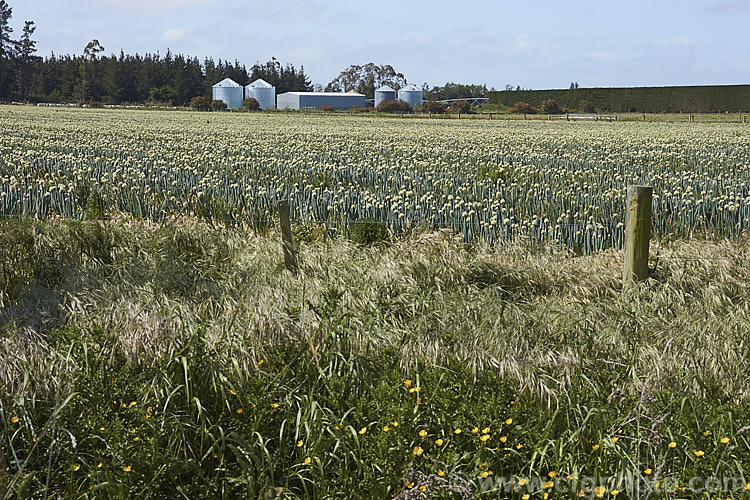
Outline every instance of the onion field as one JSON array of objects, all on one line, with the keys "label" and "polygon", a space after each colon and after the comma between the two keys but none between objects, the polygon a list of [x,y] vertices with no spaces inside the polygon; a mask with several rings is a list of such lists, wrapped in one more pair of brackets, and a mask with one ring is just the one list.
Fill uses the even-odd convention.
[{"label": "onion field", "polygon": [[322,222],[345,229],[361,220],[382,221],[395,235],[416,228],[450,228],[468,242],[492,243],[522,237],[558,244],[584,253],[623,245],[622,219],[626,184],[648,184],[654,186],[653,229],[659,237],[676,238],[705,232],[733,237],[750,228],[750,128],[745,124],[602,122],[550,122],[399,119],[314,115],[200,113],[28,108],[16,107],[0,111],[0,216],[84,218],[87,205],[99,206],[106,213],[126,213],[140,219],[163,220],[187,215],[233,225],[265,226],[273,221],[277,199],[289,198],[293,218],[299,222]]}]

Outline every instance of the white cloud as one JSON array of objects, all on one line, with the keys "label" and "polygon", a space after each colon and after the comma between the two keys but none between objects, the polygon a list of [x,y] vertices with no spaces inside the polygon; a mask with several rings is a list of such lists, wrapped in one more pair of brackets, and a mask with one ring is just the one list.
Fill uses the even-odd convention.
[{"label": "white cloud", "polygon": [[547,44],[539,40],[533,38],[528,35],[522,34],[516,36],[513,42],[513,47],[517,50],[545,50],[549,47]]},{"label": "white cloud", "polygon": [[585,57],[592,60],[596,62],[604,62],[613,61],[615,58],[613,54],[609,52],[605,51],[601,51],[599,52],[595,52],[587,53]]},{"label": "white cloud", "polygon": [[166,29],[161,38],[162,40],[167,41],[175,41],[185,39],[189,31],[188,29],[184,28],[170,28]]},{"label": "white cloud", "polygon": [[750,3],[745,0],[727,0],[729,1],[716,2],[709,6],[708,10],[714,13],[725,15],[736,15],[748,13],[750,12]]},{"label": "white cloud", "polygon": [[679,37],[677,38],[672,38],[667,40],[663,40],[654,42],[654,46],[661,48],[668,49],[679,49],[692,47],[693,45],[692,41],[686,37]]},{"label": "white cloud", "polygon": [[115,7],[135,9],[155,9],[170,10],[199,5],[207,5],[215,3],[216,0],[102,0],[97,4],[102,3]]}]

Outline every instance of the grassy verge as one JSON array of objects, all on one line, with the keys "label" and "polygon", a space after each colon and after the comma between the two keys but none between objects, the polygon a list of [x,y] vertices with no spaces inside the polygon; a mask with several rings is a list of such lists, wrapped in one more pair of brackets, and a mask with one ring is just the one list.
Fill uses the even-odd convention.
[{"label": "grassy verge", "polygon": [[637,479],[641,495],[656,498],[711,496],[710,477],[733,481],[715,491],[715,497],[746,498],[750,464],[747,332],[750,328],[750,256],[744,242],[679,242],[660,249],[652,280],[630,290],[621,290],[619,254],[612,252],[577,258],[548,253],[530,254],[524,246],[468,249],[444,232],[366,248],[344,240],[313,239],[300,248],[301,271],[295,276],[284,270],[280,239],[192,224],[158,226],[132,223],[5,221],[0,228],[0,364],[0,490],[8,497],[217,497],[504,498],[636,497],[628,482]]}]

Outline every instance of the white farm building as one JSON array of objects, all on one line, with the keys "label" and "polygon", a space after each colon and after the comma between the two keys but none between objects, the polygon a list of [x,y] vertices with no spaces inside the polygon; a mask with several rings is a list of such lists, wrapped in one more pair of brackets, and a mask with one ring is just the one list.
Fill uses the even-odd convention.
[{"label": "white farm building", "polygon": [[323,106],[330,106],[336,109],[348,109],[355,106],[364,108],[366,105],[366,96],[362,94],[349,92],[348,93],[328,92],[288,92],[277,96],[277,109],[319,109]]}]

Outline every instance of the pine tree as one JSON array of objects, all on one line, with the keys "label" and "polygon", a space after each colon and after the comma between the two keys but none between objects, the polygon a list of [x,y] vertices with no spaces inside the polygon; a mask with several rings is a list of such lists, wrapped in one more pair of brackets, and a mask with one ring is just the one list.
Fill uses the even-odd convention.
[{"label": "pine tree", "polygon": [[18,85],[21,97],[27,99],[32,69],[34,65],[40,58],[35,55],[36,51],[36,41],[32,40],[31,36],[34,32],[36,28],[34,21],[26,21],[21,39],[18,44],[18,57],[20,68],[18,75]]},{"label": "pine tree", "polygon": [[10,83],[12,80],[10,77],[11,69],[9,63],[14,54],[16,43],[10,37],[13,30],[9,23],[12,16],[12,9],[5,0],[0,0],[0,98],[7,98],[10,94]]}]

